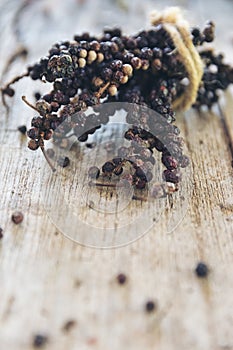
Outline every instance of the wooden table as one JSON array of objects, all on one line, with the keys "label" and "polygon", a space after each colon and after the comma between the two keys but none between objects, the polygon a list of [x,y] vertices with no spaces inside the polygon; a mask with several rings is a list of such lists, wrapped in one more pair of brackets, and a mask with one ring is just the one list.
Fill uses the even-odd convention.
[{"label": "wooden table", "polygon": [[[0,245],[0,350],[32,349],[33,335],[40,333],[49,336],[45,349],[85,350],[90,349],[112,350],[127,349],[140,350],[144,349],[233,350],[233,171],[232,167],[233,117],[233,101],[230,90],[221,101],[223,114],[216,108],[213,112],[198,114],[193,110],[183,115],[178,115],[177,125],[181,128],[192,162],[192,172],[187,182],[189,186],[174,201],[174,208],[166,206],[161,215],[161,219],[143,237],[128,245],[113,249],[96,249],[83,246],[68,239],[58,231],[46,213],[40,179],[46,165],[40,153],[29,151],[26,146],[27,140],[16,129],[21,124],[29,125],[34,112],[21,102],[22,93],[33,101],[33,92],[46,90],[47,86],[26,80],[17,84],[15,97],[9,101],[10,107],[8,115],[1,104],[0,109],[0,163],[1,171],[0,194],[0,225],[5,233]],[[53,42],[72,37],[74,33],[88,31],[99,33],[104,25],[120,24],[128,32],[136,31],[145,26],[147,16],[154,5],[150,0],[128,2],[124,0],[114,1],[102,0],[32,1],[0,0],[0,31],[1,35],[0,72],[3,82],[22,72],[27,65],[45,54]],[[228,62],[233,55],[232,0],[198,1],[179,1],[187,10],[190,21],[201,25],[209,18],[216,22],[217,30],[216,48],[226,51]],[[208,279],[198,279],[193,270],[199,261],[205,261],[210,268]],[[21,209],[25,217],[22,224],[14,225],[11,220],[11,213]],[[145,305],[148,300],[155,300],[157,307],[152,313],[145,312]],[[128,277],[124,286],[117,283],[116,276],[121,272]],[[167,225],[173,211],[177,214],[174,219],[175,229],[169,231]],[[16,55],[13,61],[8,60],[25,46],[29,52],[28,56]],[[70,319],[75,321],[68,331],[63,328]],[[182,198],[188,199],[186,203],[182,207]],[[177,215],[184,219],[179,222]]]}]

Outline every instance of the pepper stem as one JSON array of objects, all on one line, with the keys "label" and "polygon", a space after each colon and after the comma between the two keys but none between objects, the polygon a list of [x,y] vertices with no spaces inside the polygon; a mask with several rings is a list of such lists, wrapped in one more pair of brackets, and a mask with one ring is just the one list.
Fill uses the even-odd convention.
[{"label": "pepper stem", "polygon": [[38,109],[33,105],[26,99],[26,96],[22,96],[22,100],[30,107],[39,113]]},{"label": "pepper stem", "polygon": [[57,171],[56,170],[52,163],[51,162],[47,154],[46,153],[45,148],[44,150],[44,146],[40,146],[40,148],[45,158],[53,172]]},{"label": "pepper stem", "polygon": [[101,97],[105,90],[109,87],[110,83],[111,82],[108,82],[101,88],[100,89],[96,94],[96,97],[99,98]]}]

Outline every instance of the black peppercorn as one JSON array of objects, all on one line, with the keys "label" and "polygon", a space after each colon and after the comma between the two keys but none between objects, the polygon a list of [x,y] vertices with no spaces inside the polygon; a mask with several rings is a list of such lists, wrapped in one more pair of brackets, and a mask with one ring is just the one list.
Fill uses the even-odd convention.
[{"label": "black peppercorn", "polygon": [[39,92],[35,92],[34,95],[37,102],[41,97],[41,94]]},{"label": "black peppercorn", "polygon": [[105,163],[102,167],[103,174],[104,173],[113,173],[111,172],[115,169],[115,165],[111,162],[109,162],[109,161]]},{"label": "black peppercorn", "polygon": [[181,175],[180,172],[177,171],[177,169],[173,170],[166,170],[163,172],[163,176],[166,182],[168,182],[175,183],[175,184],[179,183],[181,179]]},{"label": "black peppercorn", "polygon": [[131,60],[131,63],[134,69],[139,70],[141,68],[142,64],[142,63],[141,59],[137,57],[133,57]]},{"label": "black peppercorn", "polygon": [[28,147],[29,149],[34,151],[38,149],[39,147],[39,142],[36,140],[30,140],[28,143]]},{"label": "black peppercorn", "polygon": [[214,23],[210,21],[210,22],[207,23],[203,31],[203,34],[205,38],[206,43],[207,42],[212,42],[214,39],[214,35],[215,27]]},{"label": "black peppercorn", "polygon": [[153,54],[154,58],[162,58],[163,54],[163,52],[160,48],[156,47],[154,47],[153,50]]},{"label": "black peppercorn", "polygon": [[18,127],[18,131],[20,131],[24,136],[26,134],[27,130],[26,126],[24,125]]},{"label": "black peppercorn", "polygon": [[27,133],[28,137],[34,140],[39,138],[40,131],[39,130],[39,129],[34,127],[34,128],[29,129]]},{"label": "black peppercorn", "polygon": [[110,64],[110,68],[115,71],[120,70],[122,68],[123,62],[120,60],[115,60]]},{"label": "black peppercorn", "polygon": [[150,48],[146,47],[145,47],[141,49],[141,57],[145,59],[151,59],[149,58],[153,57],[153,52]]},{"label": "black peppercorn", "polygon": [[117,282],[121,285],[125,284],[127,280],[127,278],[125,274],[121,273],[117,276]]},{"label": "black peppercorn", "polygon": [[116,166],[120,164],[121,162],[122,164],[122,158],[118,157],[117,158],[113,158],[112,161]]},{"label": "black peppercorn", "polygon": [[116,71],[113,75],[113,80],[119,83],[120,83],[124,76],[123,72],[119,71]]},{"label": "black peppercorn", "polygon": [[22,213],[18,211],[13,213],[11,219],[12,217],[12,221],[16,224],[20,224],[23,220],[24,217]]},{"label": "black peppercorn", "polygon": [[36,348],[40,348],[44,347],[47,343],[48,341],[48,337],[46,335],[38,334],[34,336],[33,342],[33,346]]},{"label": "black peppercorn", "polygon": [[162,161],[164,165],[165,165],[167,169],[172,170],[177,168],[178,166],[178,161],[173,157],[168,154],[167,156],[167,154],[163,154],[162,157]]},{"label": "black peppercorn", "polygon": [[43,124],[43,119],[40,117],[33,117],[31,122],[31,126],[33,127],[40,128]]},{"label": "black peppercorn", "polygon": [[209,269],[208,267],[205,263],[201,262],[199,262],[196,267],[195,270],[196,275],[200,278],[204,278],[207,277],[208,273],[209,273]]},{"label": "black peppercorn", "polygon": [[146,303],[145,308],[145,310],[149,313],[153,312],[155,310],[156,306],[155,302],[151,300],[150,300]]}]

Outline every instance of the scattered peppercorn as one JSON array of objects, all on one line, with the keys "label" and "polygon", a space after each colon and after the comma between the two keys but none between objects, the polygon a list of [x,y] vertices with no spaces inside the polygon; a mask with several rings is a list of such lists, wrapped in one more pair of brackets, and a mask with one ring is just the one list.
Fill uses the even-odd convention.
[{"label": "scattered peppercorn", "polygon": [[24,125],[18,127],[18,131],[19,131],[24,135],[25,135],[27,131],[27,127]]},{"label": "scattered peppercorn", "polygon": [[150,300],[146,303],[145,308],[145,310],[149,313],[153,312],[155,310],[156,306],[155,302],[151,300]]},{"label": "scattered peppercorn", "polygon": [[12,221],[16,224],[20,224],[23,220],[24,217],[22,213],[18,211],[13,213],[11,219],[12,217]]},{"label": "scattered peppercorn", "polygon": [[34,336],[33,341],[33,346],[36,348],[41,348],[45,346],[48,342],[48,337],[46,335],[38,334]]},{"label": "scattered peppercorn", "polygon": [[209,269],[208,267],[205,263],[201,262],[199,262],[196,267],[195,270],[196,275],[200,278],[204,278],[207,277],[208,273],[209,273]]},{"label": "scattered peppercorn", "polygon": [[121,273],[117,276],[117,280],[120,285],[122,285],[126,283],[127,279],[126,275],[122,273]]}]

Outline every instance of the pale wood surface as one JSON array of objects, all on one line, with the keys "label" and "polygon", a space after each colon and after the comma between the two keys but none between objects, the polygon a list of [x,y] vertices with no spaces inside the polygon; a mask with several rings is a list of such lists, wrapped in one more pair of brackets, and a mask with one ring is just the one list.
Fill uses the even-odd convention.
[{"label": "pale wood surface", "polygon": [[[233,350],[233,190],[233,170],[231,166],[232,156],[229,144],[233,139],[232,99],[230,90],[222,106],[225,118],[223,123],[218,112],[198,115],[193,111],[178,117],[177,123],[182,130],[192,162],[193,172],[184,195],[189,199],[188,209],[181,205],[183,220],[172,232],[168,234],[167,222],[173,213],[168,209],[163,211],[160,221],[144,237],[129,245],[118,249],[100,250],[81,246],[64,237],[50,221],[43,206],[43,192],[40,183],[41,173],[46,165],[40,153],[33,153],[26,148],[26,139],[16,131],[18,125],[25,123],[29,126],[33,113],[21,101],[21,95],[25,93],[32,101],[32,93],[43,87],[26,80],[17,85],[15,98],[10,101],[9,116],[0,105],[0,156],[1,176],[0,225],[4,230],[4,237],[0,243],[0,349],[19,350],[31,349],[32,338],[34,333],[46,333],[50,339],[46,349],[68,349],[135,350],[150,349]],[[63,1],[27,1],[28,6],[22,7],[23,1],[2,1],[0,3],[0,29],[1,35],[0,70],[3,82],[20,72],[27,63],[33,62],[46,53],[51,44],[58,40],[72,37],[73,33],[87,30],[98,33],[105,24],[120,24],[128,31],[138,30],[145,25],[147,15],[153,7],[153,1]],[[214,19],[217,25],[218,47],[226,51],[229,62],[233,54],[231,18],[233,4],[230,0],[201,2],[181,1],[182,5],[188,9],[190,18],[195,18],[200,25],[207,19]],[[198,280],[193,271],[199,259],[210,265],[211,272],[207,280]],[[19,57],[4,73],[7,60],[21,44],[30,50],[26,61]],[[25,212],[24,222],[17,227],[11,222],[10,215],[16,209]],[[149,315],[144,312],[144,304],[149,299],[157,300],[158,310]],[[129,277],[126,286],[119,286],[114,279],[119,272],[123,272]],[[67,333],[62,330],[65,322],[71,319],[76,320],[76,325]],[[177,214],[181,204],[179,196],[173,206]],[[224,123],[228,126],[229,140],[223,127]]]}]

